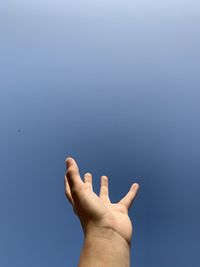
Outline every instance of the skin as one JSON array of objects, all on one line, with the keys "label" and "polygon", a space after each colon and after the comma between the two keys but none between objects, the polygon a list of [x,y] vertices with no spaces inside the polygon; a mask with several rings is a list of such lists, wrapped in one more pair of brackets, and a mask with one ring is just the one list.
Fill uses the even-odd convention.
[{"label": "skin", "polygon": [[110,266],[123,267],[130,266],[130,249],[133,229],[131,220],[128,215],[128,211],[132,204],[137,194],[139,187],[138,183],[133,183],[126,195],[121,200],[116,203],[111,203],[109,196],[108,177],[103,175],[101,178],[100,192],[98,196],[93,190],[92,181],[92,173],[85,173],[83,180],[81,179],[78,166],[76,162],[72,157],[68,157],[66,160],[67,171],[65,175],[65,193],[67,198],[71,204],[75,213],[78,217],[81,223],[84,235],[84,242],[79,264],[79,267],[98,267],[102,266],[106,267]]}]

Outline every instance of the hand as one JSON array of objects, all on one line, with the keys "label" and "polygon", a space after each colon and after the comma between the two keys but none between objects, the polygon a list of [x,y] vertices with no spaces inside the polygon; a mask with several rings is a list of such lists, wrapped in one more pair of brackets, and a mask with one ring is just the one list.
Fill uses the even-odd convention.
[{"label": "hand", "polygon": [[109,198],[108,181],[108,176],[101,176],[101,184],[99,197],[93,190],[92,181],[92,176],[89,172],[84,175],[84,181],[81,179],[76,161],[71,157],[66,159],[67,171],[65,177],[65,193],[68,199],[72,205],[74,211],[79,218],[85,235],[91,230],[106,229],[112,229],[130,244],[132,235],[132,224],[130,219],[128,215],[128,210],[133,202],[136,196],[139,186],[137,183],[133,183],[129,191],[119,202],[115,203],[111,203]]}]

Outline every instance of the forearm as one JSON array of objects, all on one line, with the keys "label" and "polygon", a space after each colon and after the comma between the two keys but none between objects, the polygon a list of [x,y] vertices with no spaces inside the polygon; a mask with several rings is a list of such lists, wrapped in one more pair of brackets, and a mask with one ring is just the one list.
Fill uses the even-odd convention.
[{"label": "forearm", "polygon": [[83,246],[78,267],[130,267],[130,244],[116,232],[110,229],[101,229],[103,230],[93,231],[89,232],[85,237]]}]

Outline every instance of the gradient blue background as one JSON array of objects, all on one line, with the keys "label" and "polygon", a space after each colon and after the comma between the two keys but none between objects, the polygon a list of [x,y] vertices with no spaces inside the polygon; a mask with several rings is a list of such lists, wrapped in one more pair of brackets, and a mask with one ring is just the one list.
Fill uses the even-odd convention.
[{"label": "gradient blue background", "polygon": [[134,225],[134,232],[131,250],[131,266],[138,267],[200,267],[199,249],[200,245],[200,211],[199,207],[200,185],[200,51],[200,1],[163,0],[109,1],[19,0],[2,0],[0,4],[0,177],[0,267],[38,267],[77,266],[83,239],[80,224],[64,194],[65,157],[72,156],[76,159],[82,176],[87,171],[93,173],[94,189],[98,194],[101,175],[109,175],[111,200],[118,201],[129,189],[133,182],[140,183],[140,191],[136,200],[129,213]]}]

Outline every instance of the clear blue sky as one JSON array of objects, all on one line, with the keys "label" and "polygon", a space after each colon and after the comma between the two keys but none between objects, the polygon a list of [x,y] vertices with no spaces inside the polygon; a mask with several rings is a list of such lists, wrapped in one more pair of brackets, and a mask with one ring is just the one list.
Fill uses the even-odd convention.
[{"label": "clear blue sky", "polygon": [[72,156],[76,159],[82,175],[89,170],[93,175],[95,192],[99,192],[100,175],[109,176],[111,200],[118,201],[127,191],[133,182],[140,183],[140,191],[136,200],[130,211],[130,216],[134,225],[134,232],[131,251],[131,267],[199,267],[200,227],[199,201],[200,187],[200,126],[199,122],[200,106],[200,3],[194,0],[134,1],[95,1],[3,0],[0,4],[0,184],[0,267],[70,267],[77,266],[83,239],[81,226],[64,194],[65,157]]}]

